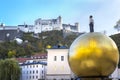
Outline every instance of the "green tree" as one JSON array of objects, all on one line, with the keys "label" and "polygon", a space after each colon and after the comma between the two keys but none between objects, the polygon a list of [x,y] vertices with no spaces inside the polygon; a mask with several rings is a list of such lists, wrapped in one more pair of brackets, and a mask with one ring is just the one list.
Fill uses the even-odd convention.
[{"label": "green tree", "polygon": [[0,80],[20,80],[21,71],[18,63],[13,59],[7,59],[5,60],[0,60]]},{"label": "green tree", "polygon": [[25,51],[23,47],[16,47],[16,57],[26,56],[26,55]]},{"label": "green tree", "polygon": [[[46,52],[46,48],[49,44],[50,45],[52,49],[52,46],[60,45],[60,44],[64,46],[67,46],[69,49],[69,47],[73,41],[73,40],[79,35],[75,33],[71,33],[65,37],[64,35],[67,35],[61,30],[62,31],[54,30],[52,31],[43,32],[37,35],[37,37],[32,37],[35,35],[32,33],[24,33],[22,37],[23,43],[21,44],[17,44],[16,41],[5,42],[1,42],[0,45],[0,59],[4,59],[14,57],[14,56],[17,57],[29,56],[34,53],[42,52]],[[15,52],[12,51],[14,50]]]},{"label": "green tree", "polygon": [[[120,54],[120,34],[116,34],[114,35],[109,36],[113,39],[116,44],[118,48]],[[120,69],[120,60],[118,66]]]},{"label": "green tree", "polygon": [[79,36],[77,35],[73,34],[68,36],[64,39],[64,43],[62,43],[68,47],[70,47],[70,46],[74,40]]},{"label": "green tree", "polygon": [[24,48],[26,55],[30,56],[33,52],[33,47],[31,43],[26,43],[28,44],[24,45]]},{"label": "green tree", "polygon": [[8,58],[11,58],[16,56],[16,51],[14,50],[10,50],[8,53]]},{"label": "green tree", "polygon": [[3,59],[7,58],[7,50],[4,45],[0,44],[0,59]]},{"label": "green tree", "polygon": [[120,31],[120,21],[119,19],[114,27],[117,31]]}]

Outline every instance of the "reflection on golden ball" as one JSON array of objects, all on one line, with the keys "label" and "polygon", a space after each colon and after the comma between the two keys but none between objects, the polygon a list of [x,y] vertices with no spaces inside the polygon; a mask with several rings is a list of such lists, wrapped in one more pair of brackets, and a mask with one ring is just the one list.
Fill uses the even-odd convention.
[{"label": "reflection on golden ball", "polygon": [[69,51],[68,58],[69,64],[71,68],[71,69],[76,75],[80,77],[95,76],[107,76],[111,74],[115,69],[118,64],[119,58],[119,53],[116,45],[113,40],[108,37],[107,36],[102,34],[103,33],[94,32],[92,33],[88,33],[78,37],[72,44]]}]

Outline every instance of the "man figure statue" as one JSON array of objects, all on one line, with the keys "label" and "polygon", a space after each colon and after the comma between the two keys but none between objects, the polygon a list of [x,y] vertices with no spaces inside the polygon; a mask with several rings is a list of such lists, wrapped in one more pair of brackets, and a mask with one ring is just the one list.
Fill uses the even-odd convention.
[{"label": "man figure statue", "polygon": [[89,20],[90,24],[89,22],[90,32],[94,32],[94,22],[93,17],[94,16],[90,15]]}]

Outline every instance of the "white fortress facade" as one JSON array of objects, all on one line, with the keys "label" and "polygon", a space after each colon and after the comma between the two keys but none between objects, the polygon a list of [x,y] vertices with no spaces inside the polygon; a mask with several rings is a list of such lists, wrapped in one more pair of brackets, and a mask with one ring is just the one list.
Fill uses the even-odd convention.
[{"label": "white fortress facade", "polygon": [[48,31],[57,30],[64,30],[66,32],[80,32],[80,30],[79,23],[75,23],[74,25],[68,24],[63,24],[62,19],[62,18],[63,17],[59,16],[55,19],[43,19],[39,18],[34,21],[34,25],[28,25],[24,23],[24,25],[18,25],[18,28],[24,32],[26,33],[29,32],[34,32],[35,34]]},{"label": "white fortress facade", "polygon": [[43,19],[43,20],[40,18],[36,20],[35,19],[34,29],[34,33],[39,33],[47,31],[58,30],[62,30],[63,28],[62,27],[62,23],[61,16],[60,16],[56,19]]}]

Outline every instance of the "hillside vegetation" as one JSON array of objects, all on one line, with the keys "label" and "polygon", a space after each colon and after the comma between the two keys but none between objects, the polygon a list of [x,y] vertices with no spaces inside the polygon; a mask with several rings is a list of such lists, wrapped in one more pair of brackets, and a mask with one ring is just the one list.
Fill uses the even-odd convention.
[{"label": "hillside vegetation", "polygon": [[48,45],[51,46],[61,45],[61,46],[63,45],[69,48],[69,47],[73,41],[77,36],[76,34],[72,34],[66,37],[63,37],[63,31],[58,31],[54,30],[56,31],[42,32],[42,33],[37,35],[37,37],[32,37],[35,35],[32,33],[24,33],[22,38],[23,42],[22,44],[17,44],[16,41],[8,42],[10,41],[1,42],[0,45],[0,59],[2,59],[14,57],[28,57],[35,53],[46,53],[46,48]]},{"label": "hillside vegetation", "polygon": [[[51,46],[61,45],[61,46],[63,45],[67,47],[68,49],[74,40],[78,35],[74,34],[69,35],[66,37],[64,37],[63,32],[64,31],[50,31],[48,32],[43,32],[40,34],[38,34],[36,38],[32,36],[34,36],[34,34],[32,33],[24,33],[22,38],[23,42],[22,44],[17,44],[16,41],[8,42],[10,41],[1,42],[0,45],[0,59],[2,59],[14,57],[28,57],[32,55],[32,54],[39,53],[47,53],[46,48],[48,45]],[[116,34],[114,35],[109,36],[116,42],[114,43],[116,43],[120,53],[120,34]],[[120,64],[119,62],[119,66],[120,68]]]}]

